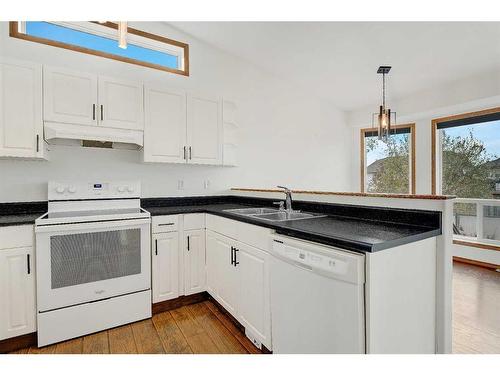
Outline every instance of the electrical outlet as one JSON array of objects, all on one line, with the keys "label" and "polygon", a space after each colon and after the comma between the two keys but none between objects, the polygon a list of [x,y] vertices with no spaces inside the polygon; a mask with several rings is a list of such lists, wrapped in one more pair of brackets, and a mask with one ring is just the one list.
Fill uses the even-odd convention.
[{"label": "electrical outlet", "polygon": [[183,190],[184,188],[184,180],[178,180],[178,190]]}]

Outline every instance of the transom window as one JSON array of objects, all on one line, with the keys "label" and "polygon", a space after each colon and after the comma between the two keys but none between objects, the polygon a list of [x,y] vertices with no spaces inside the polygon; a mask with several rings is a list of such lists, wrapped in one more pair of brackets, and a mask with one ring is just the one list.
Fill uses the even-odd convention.
[{"label": "transom window", "polygon": [[500,246],[500,108],[493,109],[432,120],[432,158],[433,162],[432,179],[432,185],[433,193],[450,195],[454,195],[458,197],[454,206],[454,235],[456,240],[470,242],[470,245],[485,244]]},{"label": "transom window", "polygon": [[374,128],[361,129],[361,192],[396,194],[415,194],[415,128],[414,124],[393,126],[389,140],[383,141],[378,139],[378,131]]},{"label": "transom window", "polygon": [[127,48],[120,48],[117,41],[118,35],[117,24],[110,22],[97,23],[93,22],[64,22],[29,21],[25,22],[10,22],[10,36],[31,41],[121,61],[184,75],[189,75],[188,44],[172,40],[164,37],[128,27],[127,32]]}]

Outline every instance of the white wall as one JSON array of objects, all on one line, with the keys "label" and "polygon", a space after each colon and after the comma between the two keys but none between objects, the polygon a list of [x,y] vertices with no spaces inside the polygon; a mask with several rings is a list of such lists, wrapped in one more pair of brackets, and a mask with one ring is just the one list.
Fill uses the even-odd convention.
[{"label": "white wall", "polygon": [[[46,200],[46,184],[48,180],[85,179],[141,179],[144,197],[218,193],[231,187],[272,187],[278,184],[289,185],[294,188],[345,191],[350,189],[350,165],[345,162],[348,155],[350,136],[343,114],[332,106],[247,63],[161,23],[135,23],[130,26],[190,43],[190,77],[186,77],[8,37],[8,23],[0,22],[0,55],[74,69],[147,82],[161,82],[170,87],[221,95],[236,100],[239,108],[238,117],[241,129],[238,167],[230,168],[199,166],[142,164],[140,151],[89,149],[66,146],[50,146],[50,161],[0,160],[0,202]],[[184,190],[177,190],[177,180],[184,180]],[[204,189],[204,180],[210,180],[210,189]]]},{"label": "white wall", "polygon": [[[432,119],[491,108],[500,107],[500,70],[485,73],[424,91],[416,93],[408,97],[389,102],[390,108],[398,112],[398,123],[416,123],[416,194],[431,194],[431,123]],[[345,116],[350,127],[352,147],[351,156],[351,184],[354,191],[360,191],[360,152],[359,129],[371,126],[371,115],[378,106],[377,102],[373,105],[350,112]],[[500,264],[500,251],[490,251],[464,246],[454,245],[452,254],[489,263]]]}]

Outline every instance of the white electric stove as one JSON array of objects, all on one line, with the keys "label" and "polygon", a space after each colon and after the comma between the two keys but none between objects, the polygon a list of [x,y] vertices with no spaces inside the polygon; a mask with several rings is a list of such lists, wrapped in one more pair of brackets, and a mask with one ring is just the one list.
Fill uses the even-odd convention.
[{"label": "white electric stove", "polygon": [[140,207],[140,181],[120,181],[116,182],[95,181],[82,183],[70,182],[48,182],[48,212],[35,221],[36,252],[38,347],[151,317],[150,214]]}]

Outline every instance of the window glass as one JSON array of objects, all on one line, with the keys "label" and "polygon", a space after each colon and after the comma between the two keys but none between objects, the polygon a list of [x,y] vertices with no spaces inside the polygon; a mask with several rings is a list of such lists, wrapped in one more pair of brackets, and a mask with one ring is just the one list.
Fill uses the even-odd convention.
[{"label": "window glass", "polygon": [[180,62],[177,56],[160,51],[128,43],[127,48],[123,49],[119,47],[116,39],[108,38],[47,22],[41,22],[29,21],[25,23],[26,30],[25,33],[31,36],[37,37],[85,48],[118,56],[158,65],[169,68],[176,69],[180,69]]},{"label": "window glass", "polygon": [[406,130],[391,135],[387,141],[378,140],[378,135],[374,132],[366,132],[364,141],[365,147],[365,166],[366,170],[365,187],[365,191],[376,193],[387,193],[406,194],[410,193],[410,129],[406,127]]},{"label": "window glass", "polygon": [[500,121],[492,121],[476,124],[472,124],[438,129],[441,146],[441,179],[442,193],[446,195],[455,195],[461,198],[500,198]]}]

